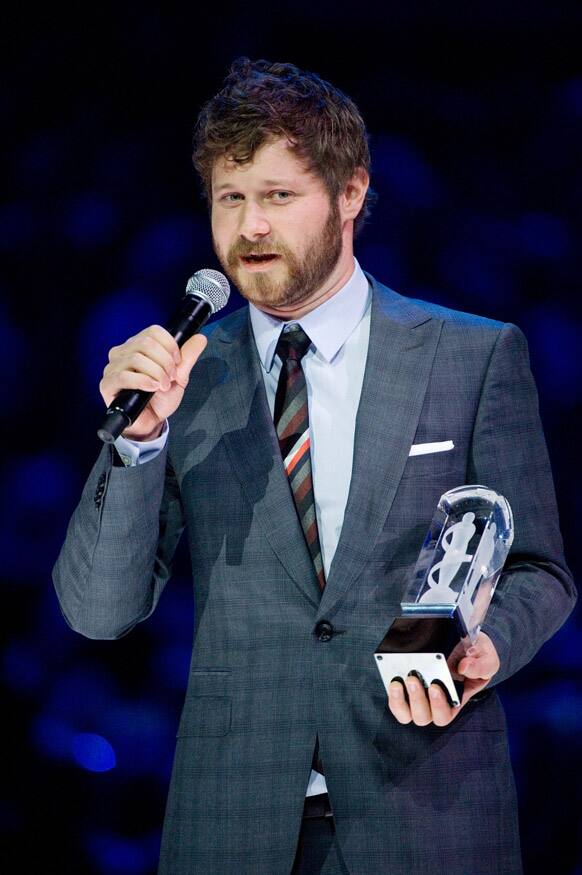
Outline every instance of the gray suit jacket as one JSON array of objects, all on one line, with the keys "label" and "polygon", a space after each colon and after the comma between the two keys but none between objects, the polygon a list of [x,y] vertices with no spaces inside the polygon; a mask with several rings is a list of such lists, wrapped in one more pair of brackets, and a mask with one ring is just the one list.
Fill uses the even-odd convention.
[{"label": "gray suit jacket", "polygon": [[[574,589],[563,555],[551,476],[524,339],[517,328],[404,298],[369,278],[374,290],[369,351],[357,420],[352,479],[340,542],[321,598],[282,464],[245,307],[215,324],[180,409],[173,415],[168,451],[139,468],[112,467],[110,448],[103,448],[72,519],[53,577],[64,614],[71,627],[92,638],[118,638],[151,614],[168,579],[174,547],[186,526],[192,561],[196,607],[196,629],[188,688],[180,725],[164,829],[160,872],[166,875],[288,875],[293,861],[316,732],[343,854],[351,875],[510,874],[521,872],[514,792],[502,709],[494,690],[467,706],[449,728],[402,726],[392,717],[372,655],[387,630],[441,493],[465,483],[482,483],[507,496],[517,521],[515,542],[485,627],[502,659],[496,683],[525,665],[573,607]],[[456,446],[452,452],[409,457],[411,444],[451,439]],[[323,642],[313,631],[321,619],[333,624],[334,636]]]}]

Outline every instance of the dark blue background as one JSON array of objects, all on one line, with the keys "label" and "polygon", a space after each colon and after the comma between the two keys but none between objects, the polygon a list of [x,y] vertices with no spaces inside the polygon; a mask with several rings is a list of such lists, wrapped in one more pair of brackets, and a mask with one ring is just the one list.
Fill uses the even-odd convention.
[{"label": "dark blue background", "polygon": [[[71,512],[99,447],[94,431],[101,407],[97,386],[108,348],[153,321],[164,321],[194,269],[217,266],[210,247],[207,219],[190,162],[191,130],[202,101],[218,89],[231,59],[241,54],[295,62],[332,80],[356,99],[369,125],[378,206],[356,249],[361,265],[401,292],[519,324],[528,336],[553,465],[568,559],[577,573],[580,403],[582,375],[578,313],[582,131],[581,7],[573,3],[441,3],[347,4],[303,1],[287,5],[219,8],[175,14],[128,3],[70,14],[22,7],[2,29],[3,198],[0,208],[1,291],[0,318],[0,413],[6,446],[2,455],[1,542],[5,639],[0,666],[4,686],[1,820],[4,834],[3,871],[144,875],[155,868],[174,739],[187,673],[192,631],[191,584],[184,555],[153,619],[119,642],[88,642],[70,631],[60,616],[49,577]],[[582,721],[582,662],[577,615],[542,651],[530,666],[502,687],[520,799],[526,873],[582,873],[579,776]]]}]

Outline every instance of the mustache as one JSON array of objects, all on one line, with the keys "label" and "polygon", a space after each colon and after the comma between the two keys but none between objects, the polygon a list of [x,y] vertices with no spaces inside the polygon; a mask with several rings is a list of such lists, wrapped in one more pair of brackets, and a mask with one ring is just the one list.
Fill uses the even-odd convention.
[{"label": "mustache", "polygon": [[254,243],[242,239],[234,244],[230,249],[228,255],[229,260],[252,255],[279,255],[284,254],[284,247],[281,247],[276,244],[261,241]]}]

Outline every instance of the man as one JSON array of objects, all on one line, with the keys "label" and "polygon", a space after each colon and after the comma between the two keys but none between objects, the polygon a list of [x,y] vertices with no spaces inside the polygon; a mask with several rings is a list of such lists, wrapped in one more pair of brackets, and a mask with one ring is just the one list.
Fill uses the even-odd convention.
[{"label": "man", "polygon": [[[111,351],[100,389],[107,404],[122,387],[155,392],[145,411],[112,449],[105,446],[89,478],[55,569],[55,583],[64,614],[73,628],[93,638],[118,638],[151,614],[169,577],[172,554],[185,526],[189,538],[196,602],[196,636],[165,821],[160,870],[164,875],[314,872],[360,875],[517,873],[521,871],[514,792],[502,710],[493,686],[527,663],[573,608],[574,588],[563,557],[551,477],[523,335],[515,327],[405,299],[363,272],[353,256],[353,238],[367,211],[369,156],[364,124],[355,105],[332,85],[291,65],[241,60],[234,65],[222,91],[205,106],[198,121],[194,159],[208,196],[216,256],[250,304],[179,348],[166,331],[154,325]],[[441,493],[464,483],[481,483],[508,497],[515,515],[516,538],[490,612],[475,647],[454,667],[465,680],[461,707],[453,710],[436,684],[427,693],[415,677],[392,685],[388,702],[372,657],[391,622]],[[410,455],[412,444],[453,442],[448,452]]]}]

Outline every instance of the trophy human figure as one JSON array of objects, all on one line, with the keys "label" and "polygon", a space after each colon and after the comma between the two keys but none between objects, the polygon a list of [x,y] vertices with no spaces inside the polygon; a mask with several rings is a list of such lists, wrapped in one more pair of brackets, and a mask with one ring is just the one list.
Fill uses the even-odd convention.
[{"label": "trophy human figure", "polygon": [[[419,600],[422,603],[445,603],[456,602],[458,595],[450,586],[463,563],[470,562],[473,557],[466,552],[469,544],[476,530],[474,523],[475,517],[474,512],[466,512],[461,520],[450,527],[443,536],[442,545],[444,556],[442,560],[434,565],[428,577],[427,582],[429,587]],[[435,577],[437,571],[439,572],[437,581]]]}]

